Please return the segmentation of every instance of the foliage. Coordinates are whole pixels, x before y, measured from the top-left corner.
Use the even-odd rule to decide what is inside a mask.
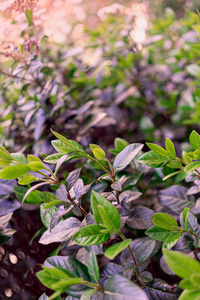
[[[199,219],[200,163],[199,106],[200,91],[199,82],[199,15],[188,11],[179,20],[171,9],[166,9],[163,19],[155,20],[146,42],[140,45],[134,43],[131,37],[133,18],[126,14],[112,14],[95,29],[84,28],[85,45],[78,47],[72,39],[67,51],[63,44],[53,45],[35,22],[34,10],[27,6],[24,10],[27,28],[21,34],[24,44],[10,52],[1,53],[14,59],[8,71],[4,71],[7,61],[0,66],[2,77],[1,89],[0,128],[0,244],[8,243],[15,237],[12,220],[16,210],[32,205],[40,210],[40,217],[44,227],[37,231],[31,240],[44,246],[53,244],[54,250],[37,271],[37,279],[47,288],[39,299],[111,299],[199,299],[199,261],[200,238]],[[151,151],[143,152],[145,138]],[[178,287],[175,283],[179,281],[175,274],[183,278]],[[114,139],[114,148],[110,149],[111,139]],[[98,58],[88,61],[88,56]],[[163,135],[167,139],[163,147]]]

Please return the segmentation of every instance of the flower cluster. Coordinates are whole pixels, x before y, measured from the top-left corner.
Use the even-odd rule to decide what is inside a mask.
[[[33,9],[36,5],[38,1],[39,0],[15,0],[13,4],[10,7],[10,9],[20,12],[24,12],[24,11],[26,8],[30,10],[34,10]]]

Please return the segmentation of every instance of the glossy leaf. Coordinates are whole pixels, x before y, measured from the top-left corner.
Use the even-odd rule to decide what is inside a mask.
[[[146,143],[148,147],[152,150],[157,154],[161,156],[168,157],[168,154],[166,150],[158,145],[150,143]]]
[[[130,299],[131,300],[133,299],[148,300],[148,298],[145,292],[137,285],[131,281],[124,277],[120,275],[115,275],[109,279],[106,284],[104,292],[104,300],[126,300]]]
[[[93,250],[91,251],[90,252],[88,258],[88,271],[91,278],[94,282],[98,283],[99,281],[99,269],[97,259],[95,254]]]
[[[200,135],[194,130],[193,130],[189,137],[190,143],[195,150],[200,149]]]
[[[141,150],[143,147],[143,145],[141,144],[130,144],[121,151],[116,157],[113,163],[113,167],[115,171],[116,172],[121,170],[125,168],[136,156]]]
[[[131,212],[129,216],[126,221],[126,224],[130,227],[136,229],[147,229],[153,225],[152,217],[154,213],[154,211],[146,207],[140,206],[136,206]]]
[[[181,236],[181,233],[173,232],[171,233],[170,233],[168,237],[165,239],[163,244],[162,247],[163,250],[169,250],[177,243]]]
[[[109,263],[100,268],[100,283],[104,288],[106,283],[109,280],[113,275],[118,274],[122,275],[123,274],[122,271],[122,266],[114,263]]]
[[[58,200],[54,194],[49,192],[39,192],[38,195],[39,199],[40,197],[41,202],[49,203],[54,201]]]
[[[95,289],[90,289],[86,291],[85,291],[81,296],[80,300],[90,300],[93,295],[96,291]]]
[[[150,167],[158,168],[163,166],[169,162],[169,159],[167,157],[163,156],[160,155],[152,151],[150,151],[139,157],[138,162],[142,163]]]
[[[69,191],[72,187],[77,181],[80,175],[81,169],[82,168],[78,168],[78,169],[73,170],[75,171],[70,172],[66,180],[66,189]]]
[[[135,257],[137,261],[139,264],[145,261],[152,253],[155,247],[155,243],[156,244],[154,240],[148,240],[150,241],[146,241],[146,242],[141,244],[137,249],[135,253]]]
[[[120,253],[130,244],[132,240],[130,239],[126,239],[128,240],[125,240],[119,243],[115,244],[107,249],[105,253],[104,254],[106,257],[112,260]]]
[[[110,235],[101,232],[104,228],[98,225],[89,225],[80,229],[73,237],[74,240],[76,244],[83,246],[87,246],[98,245],[103,243],[109,239]]]
[[[29,168],[25,165],[11,165],[13,166],[8,166],[4,168],[4,169],[0,171],[0,178],[3,179],[7,179],[7,180],[19,178],[20,177],[29,171]]]
[[[158,241],[160,241],[164,242],[164,241],[171,233],[171,231],[167,230],[164,229],[159,227],[156,225],[153,226],[146,231],[145,230],[145,234],[149,236],[149,237]]]
[[[186,188],[182,186],[175,185],[163,190],[162,190],[158,193],[158,197],[160,201],[161,205],[165,206],[172,210],[173,211],[177,212],[181,212],[185,207],[189,207],[190,208],[194,206],[194,197],[189,195],[187,195],[187,188]]]
[[[119,213],[117,209],[112,203],[102,196],[96,192],[94,191],[92,191],[91,198],[91,206],[95,221],[98,224],[102,223],[102,219],[97,206],[99,205],[103,207],[103,208],[106,212],[107,216],[117,229],[119,229],[121,224],[121,221]]]
[[[166,138],[166,140],[165,145],[168,156],[173,159],[174,158],[176,157],[176,153],[174,145],[172,141],[168,138]]]
[[[74,217],[70,217],[70,218],[59,222],[52,230],[48,229],[42,236],[39,241],[40,243],[46,245],[55,242],[61,242],[69,240],[79,229],[81,222],[75,218]]]
[[[157,226],[166,230],[171,230],[172,226],[178,226],[178,225],[176,221],[173,217],[168,214],[162,213],[156,213],[158,214],[154,214],[152,218],[153,221]]]
[[[165,259],[167,263],[174,273],[178,275],[178,276],[182,278],[186,278],[190,279],[190,275],[191,276],[194,274],[200,275],[200,263],[196,260],[192,258],[191,257],[176,251],[165,251],[164,254]]]

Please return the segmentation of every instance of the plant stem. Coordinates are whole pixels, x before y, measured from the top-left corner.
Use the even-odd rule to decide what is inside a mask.
[[[53,183],[57,184],[57,180],[56,180],[49,176],[40,171],[38,171],[36,172],[43,176],[47,178],[53,182]]]
[[[0,69],[0,74],[2,74],[8,77],[14,78],[22,80],[29,82],[34,83],[38,85],[42,88],[43,88],[43,86],[38,79],[36,81],[36,79],[34,80],[25,78],[25,77],[23,78],[19,77],[19,76],[8,73],[5,72]]]
[[[115,173],[111,164],[109,160],[107,158],[104,160],[106,160],[110,168],[112,176],[113,178],[115,175]]]
[[[99,291],[103,293],[104,291],[103,287],[99,284],[101,283],[97,283],[97,284],[86,281],[82,281],[82,284],[88,285],[90,287]]]
[[[128,247],[129,251],[133,260],[135,267],[135,272],[137,280],[139,276],[138,268],[138,264],[135,257],[133,252],[131,248],[130,247],[129,245]],[[123,240],[126,240],[126,238],[123,234],[123,233],[119,231],[118,233]]]
[[[88,158],[101,168],[103,170],[112,177],[113,174],[103,166],[99,163],[97,163],[99,162],[95,160],[97,159],[95,159],[89,155],[85,156]]]
[[[81,211],[84,216],[88,215],[87,214],[87,213],[81,205],[76,203],[76,202],[72,200],[70,193],[68,191],[67,195],[68,199],[72,202],[73,205],[78,207]]]
[[[188,232],[195,236],[198,240],[200,239],[198,235],[193,231],[189,229],[185,232]]]

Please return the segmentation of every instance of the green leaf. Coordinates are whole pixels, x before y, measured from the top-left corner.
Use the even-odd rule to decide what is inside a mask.
[[[100,221],[99,225],[106,228],[107,230],[103,232],[106,232],[110,234],[118,233],[118,230],[109,218],[106,212],[102,206],[101,205],[97,205],[97,209],[101,218],[101,223]]]
[[[18,180],[18,184],[23,185],[27,185],[31,183],[37,179],[32,175],[33,174],[27,173],[25,174]]]
[[[173,159],[174,158],[176,157],[176,153],[174,145],[172,141],[168,138],[166,138],[166,140],[165,145],[168,156]]]
[[[193,162],[189,164],[184,167],[184,171],[188,172],[192,172],[196,169],[200,167],[200,161],[195,161],[197,162]]]
[[[120,275],[114,275],[107,281],[104,292],[104,300],[131,300],[135,299],[142,300],[148,300],[148,297],[142,288],[141,288],[133,282],[124,277]]]
[[[91,282],[91,279],[88,272],[88,268],[83,264],[76,259],[72,257],[66,256],[54,256],[47,258],[47,259],[44,264],[45,266],[50,267],[60,267],[68,271],[71,277],[80,278],[80,277],[85,281]],[[67,293],[69,295],[79,298],[82,294],[89,287],[84,284],[77,284],[79,285],[74,285],[68,288]]]
[[[113,167],[115,172],[119,171],[125,168],[136,156],[141,150],[142,149],[144,145],[136,143],[137,144],[131,144],[124,148],[116,157],[113,163]]]
[[[48,163],[55,164],[57,163],[59,159],[65,155],[65,153],[56,153],[51,155],[50,155],[45,158],[44,161],[44,162]]]
[[[189,208],[187,207],[185,207],[183,213],[183,223],[184,221],[186,232],[187,230],[187,217],[189,210]]]
[[[96,192],[94,191],[92,191],[91,198],[91,206],[95,221],[98,224],[102,222],[101,214],[100,216],[99,210],[97,206],[99,205],[103,207],[108,217],[117,229],[120,229],[121,221],[119,213],[117,209],[112,203],[102,196]]]
[[[196,288],[199,288],[200,286],[200,275],[194,274],[190,277],[190,279],[194,286],[195,284]]]
[[[81,279],[83,278],[70,278],[66,280],[61,280],[55,283],[54,282],[51,286],[51,289],[58,290],[62,289],[63,290],[67,290],[69,286],[75,285],[77,284],[81,284],[83,280]]]
[[[191,257],[176,251],[164,251],[164,256],[167,263],[171,270],[177,275],[182,278],[186,278],[190,279],[191,275],[195,274],[199,275],[200,273],[200,263],[196,260],[192,258]]]
[[[164,241],[168,236],[172,234],[172,232],[159,227],[156,225],[153,226],[149,228],[149,229],[145,231],[145,234],[152,238],[153,239],[154,239],[158,241],[164,242]]]
[[[93,250],[91,251],[90,252],[88,258],[88,271],[91,278],[95,283],[98,283],[99,281],[99,269],[97,260],[94,250]]]
[[[57,208],[53,207],[49,208],[48,210],[44,209],[45,204],[44,203],[40,205],[40,217],[42,222],[46,228],[49,228],[50,226],[51,220],[54,214],[57,210]]]
[[[182,154],[182,158],[184,162],[184,163],[188,164],[192,163],[192,159],[191,158],[187,153],[188,152],[183,151]]]
[[[93,153],[93,154],[95,157],[96,158],[100,160],[104,160],[105,158],[105,153],[102,148],[95,144],[90,144],[90,148]]]
[[[43,266],[43,269],[45,269],[41,271],[36,274],[38,278],[43,284],[44,285],[49,288],[52,289],[52,284],[57,283],[59,280],[70,279],[70,276],[66,273],[67,271],[61,268],[48,268]]]
[[[83,148],[77,143],[78,142],[72,141],[67,139],[61,135],[57,133],[51,129],[52,133],[67,146],[67,147],[73,151],[80,151],[84,152]]]
[[[33,25],[33,15],[32,11],[26,8],[25,11],[26,18],[28,22],[28,25],[29,27]]]
[[[200,150],[196,150],[193,152],[193,156],[195,160],[196,160],[200,159]]]
[[[0,157],[0,167],[4,167],[9,165],[12,161],[12,159],[10,158],[4,158],[4,159]]]
[[[200,300],[200,289],[198,290],[185,290],[181,295],[179,298],[179,300]]]
[[[130,144],[124,139],[120,138],[115,138],[114,145],[117,151],[120,152],[126,147]]]
[[[12,156],[10,154],[4,147],[0,146],[0,157],[3,159],[12,159]]]
[[[168,154],[166,150],[158,145],[151,143],[146,143],[147,145],[152,151],[161,156],[168,157]]]
[[[7,179],[7,180],[19,178],[20,177],[29,171],[29,168],[25,165],[11,165],[13,166],[8,166],[4,168],[4,169],[0,171],[0,178],[3,179]]]
[[[200,135],[194,130],[193,130],[189,137],[190,143],[195,150],[200,149]]]
[[[33,191],[35,192],[31,192],[27,197],[25,202],[31,204],[40,204],[41,202],[38,196],[38,191]],[[20,186],[14,186],[14,191],[16,195],[17,198],[21,201],[22,201],[24,196],[28,190],[27,188]]]
[[[48,184],[50,183],[46,182],[42,182],[40,183],[39,183],[33,186],[29,189],[27,191],[24,196],[22,200],[22,204],[31,192],[32,192],[41,186]]]
[[[81,296],[80,300],[90,300],[93,295],[96,291],[95,289],[90,289],[86,291],[85,291]]]
[[[28,164],[28,161],[24,155],[20,153],[12,153],[11,155],[14,160],[21,163],[26,164]]]
[[[181,172],[183,171],[177,171],[175,172],[174,172],[170,174],[169,174],[163,178],[163,182],[164,181],[180,173]]]
[[[173,168],[174,169],[178,169],[176,168],[182,169],[182,163],[179,161],[174,160],[170,161],[167,165],[167,167]]]
[[[195,290],[196,288],[196,286],[192,283],[190,279],[183,279],[179,284],[179,286],[183,289]]]
[[[152,253],[155,247],[156,243],[154,240],[150,240],[146,241],[147,242],[141,244],[137,249],[135,253],[135,257],[138,263],[141,263],[145,261]]]
[[[60,200],[56,200],[54,201],[49,203],[43,206],[43,209],[47,209],[56,205],[60,204]]]
[[[105,152],[100,148],[96,148],[93,150],[93,154],[95,157],[96,158],[99,160],[104,160],[105,158]]]
[[[157,213],[153,215],[152,218],[153,221],[157,226],[166,230],[171,230],[172,226],[178,226],[177,222],[176,221],[173,217],[168,214],[162,213]]]
[[[109,239],[110,235],[108,234],[103,233],[100,231],[104,228],[103,227],[93,224],[95,225],[89,225],[82,228],[73,236],[73,238],[76,244],[83,246],[89,246],[102,244]]]
[[[149,152],[143,154],[138,160],[139,163],[142,163],[148,166],[156,168],[158,167],[162,167],[163,166],[169,162],[169,159],[167,157],[159,155],[153,151],[149,151]]]
[[[48,203],[58,200],[54,194],[49,192],[40,192],[39,191],[38,196],[42,202]]]
[[[38,162],[42,163],[42,162],[37,156],[33,155],[28,155],[27,157],[30,163],[31,162]]]
[[[112,260],[127,247],[129,246],[129,244],[133,241],[130,239],[126,239],[128,240],[125,240],[119,243],[115,244],[108,248],[104,254],[106,257]]]
[[[169,250],[177,243],[181,236],[181,233],[174,232],[170,232],[172,233],[165,239],[163,244],[162,247],[163,250]]]
[[[27,164],[27,167],[30,169],[28,170],[35,171],[39,171],[45,168],[42,162],[33,161],[35,162],[31,162]]]

